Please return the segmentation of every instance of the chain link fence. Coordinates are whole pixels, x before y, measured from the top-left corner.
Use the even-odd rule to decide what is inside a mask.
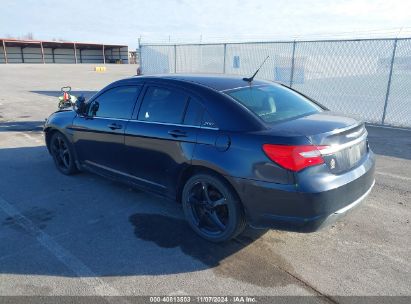
[[[315,99],[332,110],[358,118],[370,123],[389,125],[401,127],[411,127],[411,39],[403,38],[399,39],[368,39],[277,42],[241,43],[161,45],[140,45],[141,65],[144,74],[174,73],[212,73],[251,76],[266,57],[270,56],[256,77],[283,83]]]

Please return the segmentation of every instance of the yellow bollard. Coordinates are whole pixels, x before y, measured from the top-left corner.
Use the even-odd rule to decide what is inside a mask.
[[[106,71],[106,67],[96,67],[95,66],[94,71],[99,72],[105,72]]]

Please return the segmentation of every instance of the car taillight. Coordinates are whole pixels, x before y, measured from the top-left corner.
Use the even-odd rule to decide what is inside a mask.
[[[320,150],[327,148],[328,146],[300,145],[283,145],[263,144],[263,150],[268,157],[273,161],[285,168],[294,171],[299,171],[307,167],[322,164],[324,163],[324,159],[322,158]]]

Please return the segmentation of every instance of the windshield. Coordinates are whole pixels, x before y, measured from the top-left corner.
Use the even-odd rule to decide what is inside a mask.
[[[323,111],[320,107],[303,96],[285,87],[278,85],[266,85],[262,86],[252,86],[225,92],[238,101],[250,110],[256,114],[263,120],[268,123],[272,123],[278,121],[316,113]]]

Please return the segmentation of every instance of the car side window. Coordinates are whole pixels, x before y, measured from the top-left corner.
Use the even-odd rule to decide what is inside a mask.
[[[179,91],[169,88],[149,87],[146,92],[138,116],[138,120],[152,122],[173,123],[178,124],[182,123],[185,108],[187,99],[187,95]]]
[[[110,89],[99,96],[91,103],[89,108],[88,115],[92,116],[108,118],[127,119],[131,117],[135,102],[141,90],[141,86],[123,86]]]
[[[212,118],[208,112],[209,111],[204,111],[202,122],[201,126],[203,127],[214,128],[218,128],[217,124],[216,123],[213,118]]]
[[[188,104],[185,115],[183,123],[186,125],[195,126],[200,126],[202,123],[202,117],[204,112],[204,108],[200,102],[196,99],[191,97]]]
[[[184,124],[186,125],[206,127],[213,128],[217,128],[217,125],[214,120],[210,115],[207,110],[206,111],[204,107],[196,98],[190,97],[189,101],[184,118]]]

